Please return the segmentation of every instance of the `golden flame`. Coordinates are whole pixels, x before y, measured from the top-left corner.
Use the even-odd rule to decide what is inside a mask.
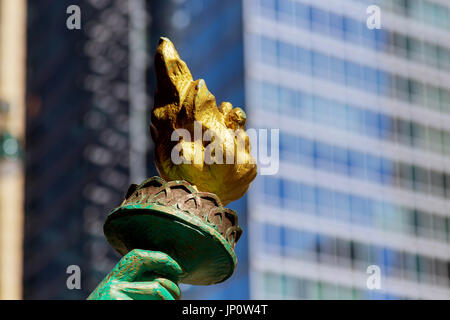
[[[181,60],[179,55],[171,41],[166,38],[161,38],[155,57],[155,64],[157,80],[157,86],[152,116],[151,134],[156,147],[155,162],[160,175],[166,180],[186,180],[195,186],[199,191],[215,193],[221,200],[224,205],[243,196],[248,189],[251,182],[256,176],[257,168],[254,160],[250,154],[250,141],[244,129],[246,118],[244,111],[239,108],[233,108],[229,102],[223,102],[217,107],[215,98],[208,90],[203,79],[194,81],[192,76],[185,62]],[[171,135],[177,129],[186,129],[190,134],[191,140],[182,138],[178,141],[171,141]],[[207,132],[211,133],[211,142],[195,138],[195,123],[200,123],[202,137]],[[175,164],[171,156],[174,149],[177,145],[182,156],[188,163]],[[206,151],[216,159],[222,159],[224,163],[210,162],[205,162]],[[223,147],[211,152],[212,142]],[[231,163],[225,159],[235,159]]]

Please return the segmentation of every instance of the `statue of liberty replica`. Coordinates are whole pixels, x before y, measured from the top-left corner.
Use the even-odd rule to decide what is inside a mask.
[[[123,257],[87,299],[106,300],[181,299],[181,293],[177,283],[208,285],[223,282],[233,274],[237,264],[234,248],[242,232],[238,224],[237,213],[223,206],[244,196],[257,172],[255,161],[250,154],[250,141],[245,131],[246,115],[242,109],[233,107],[229,102],[222,102],[218,107],[215,98],[208,90],[203,79],[194,80],[185,62],[180,57],[171,41],[161,37],[155,58],[157,85],[151,119],[151,135],[155,145],[155,162],[159,175],[145,180],[139,185],[131,184],[121,205],[109,214],[103,228],[107,240]]]

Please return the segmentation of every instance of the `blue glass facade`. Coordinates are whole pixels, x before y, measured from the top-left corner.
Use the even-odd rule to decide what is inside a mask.
[[[226,1],[212,0],[197,0],[193,1],[176,1],[172,8],[173,20],[171,37],[182,58],[186,62],[190,69],[194,79],[204,79],[209,90],[216,98],[218,104],[223,101],[229,101],[235,106],[244,107],[245,103],[243,51],[242,14],[242,2],[237,0]],[[181,286],[184,299],[249,299],[248,261],[249,257],[246,211],[246,196],[228,206],[237,212],[239,217],[239,224],[244,231],[236,247],[238,262],[237,269],[231,278],[224,283],[206,287],[188,286]]]
[[[275,176],[258,176],[249,193],[250,298],[263,299],[373,299],[450,298],[449,200],[450,196],[449,153],[449,132],[450,88],[448,84],[450,56],[450,38],[444,35],[448,27],[442,16],[448,17],[449,5],[439,1],[356,1],[328,2],[300,0],[244,0],[246,95],[250,127],[279,129],[280,169]],[[366,7],[372,4],[380,5],[382,28],[370,30],[366,25]],[[377,265],[381,272],[381,289],[369,289],[367,267]]]
[[[303,0],[250,0],[246,1],[173,1],[174,41],[196,78],[203,78],[218,101],[229,101],[238,106],[246,105],[250,128],[279,129],[280,170],[275,176],[258,176],[247,197],[232,205],[239,213],[245,233],[238,246],[239,268],[235,276],[222,285],[205,288],[186,288],[185,298],[234,299],[251,298],[300,299],[371,299],[448,298],[450,294],[449,218],[450,172],[447,163],[450,153],[450,87],[445,80],[450,74],[450,39],[447,35],[449,7],[441,1],[362,1],[323,2]],[[366,7],[372,4],[380,5],[382,15],[382,28],[370,30],[366,25]],[[381,290],[371,290],[366,287],[366,268],[371,265],[380,266],[382,280]],[[415,29],[409,30],[408,24],[413,24]]]

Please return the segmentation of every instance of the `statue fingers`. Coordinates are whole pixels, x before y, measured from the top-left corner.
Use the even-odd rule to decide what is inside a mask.
[[[162,252],[137,249],[134,249],[124,256],[116,267],[117,269],[112,277],[120,281],[128,281],[130,282],[145,278],[145,274],[154,274],[162,276],[177,282],[179,278],[183,273],[183,271],[176,261],[166,254]]]
[[[157,278],[153,280],[157,282],[160,284],[160,285],[170,292],[173,297],[177,300],[181,299],[181,291],[176,283],[173,282],[168,279],[164,278]]]
[[[172,287],[176,286],[173,282],[170,286],[168,283],[162,284],[162,281],[151,281],[149,282],[145,281],[143,282],[122,282],[117,285],[117,289],[121,294],[126,296],[133,300],[172,300],[179,299],[179,295],[177,295],[177,292],[174,292]],[[169,283],[171,281],[166,279]]]
[[[129,296],[125,293],[120,290],[116,289],[112,289],[109,293],[110,294],[104,295],[101,298],[101,299],[106,300],[133,300],[133,298]]]

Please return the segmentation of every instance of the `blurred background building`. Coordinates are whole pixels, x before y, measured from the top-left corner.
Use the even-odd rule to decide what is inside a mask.
[[[450,26],[450,3],[445,0],[328,0],[174,0],[166,1],[122,0],[32,1],[0,0],[0,137],[0,298],[53,299],[85,299],[119,259],[103,237],[102,226],[108,212],[120,203],[129,184],[156,174],[148,125],[154,85],[153,55],[160,35],[170,37],[196,78],[203,78],[218,102],[227,101],[246,109],[249,128],[280,128],[280,170],[275,176],[258,176],[247,196],[229,206],[238,212],[244,232],[237,246],[238,269],[226,283],[208,287],[182,286],[184,299],[377,299],[450,298]],[[66,24],[68,6],[77,4],[81,10],[81,30],[68,30]],[[82,290],[67,289],[67,266],[81,266]],[[375,4],[381,8],[381,29],[368,29],[366,7]],[[373,264],[381,269],[381,289],[369,290],[367,268]]]
[[[401,1],[360,1],[244,0],[244,14],[246,85],[246,103],[252,128],[280,128],[280,172],[275,176],[259,176],[250,193],[249,201],[250,263],[250,297],[284,299],[450,299],[450,246],[449,242],[450,176],[449,158],[450,152],[450,37],[449,2],[421,0]],[[372,3],[381,7],[381,29],[369,29],[366,24],[369,15],[365,11]],[[369,276],[366,271],[371,264],[381,269],[381,289],[369,290],[366,283]]]
[[[22,0],[12,1],[0,0],[0,299],[20,299],[22,295],[22,261],[24,182],[24,171],[22,158],[25,127],[25,75],[26,1]]]
[[[28,84],[26,172],[27,176],[24,260],[24,298],[37,299],[85,299],[119,259],[104,239],[102,225],[109,211],[120,204],[130,182],[140,183],[147,176],[147,163],[151,164],[152,154],[146,150],[149,143],[146,117],[147,95],[147,51],[146,47],[147,19],[145,1],[120,1],[98,0],[68,1],[30,1],[28,11]],[[66,268],[71,265],[81,266],[82,290],[68,290]],[[81,30],[68,30],[66,9],[73,4],[79,5],[81,14]]]
[[[235,106],[239,106],[245,110],[244,61],[244,50],[242,12],[242,0],[210,0],[188,1],[176,0],[166,2],[166,15],[163,17],[171,23],[164,30],[170,30],[170,36],[182,58],[187,64],[195,79],[204,79],[209,90],[216,98],[218,105],[223,101],[229,101]],[[227,206],[237,212],[239,217],[239,224],[244,231],[236,248],[238,263],[237,269],[231,278],[224,283],[213,286],[204,287],[194,286],[182,286],[183,298],[190,299],[249,299],[249,264],[247,214],[247,195]]]

